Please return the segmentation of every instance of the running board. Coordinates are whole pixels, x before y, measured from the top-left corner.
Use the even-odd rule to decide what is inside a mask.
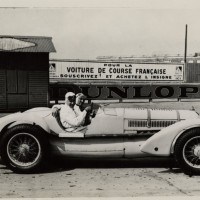
[[[80,132],[73,132],[69,133],[67,132],[63,132],[58,134],[59,138],[84,138],[85,137],[84,133]]]

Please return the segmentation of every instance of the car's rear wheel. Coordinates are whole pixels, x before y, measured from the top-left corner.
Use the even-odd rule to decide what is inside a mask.
[[[35,172],[40,169],[44,164],[46,157],[48,153],[48,143],[47,139],[44,135],[44,134],[40,129],[35,126],[31,125],[18,125],[14,127],[7,130],[2,138],[1,143],[1,151],[2,159],[9,168],[18,173],[31,173]]]
[[[200,174],[200,128],[196,128],[188,131],[181,135],[177,142],[175,146],[175,158],[179,165],[185,173],[190,175],[195,174]]]

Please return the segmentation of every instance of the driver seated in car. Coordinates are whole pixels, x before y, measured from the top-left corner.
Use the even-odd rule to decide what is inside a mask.
[[[77,95],[76,93],[76,102],[74,108],[75,111],[80,114],[80,113],[84,111],[84,106],[83,106],[87,97],[82,93],[78,93]],[[94,118],[96,114],[94,110],[93,111],[92,106],[87,106],[89,107],[88,110],[87,114],[85,118],[84,126],[89,125],[91,122],[92,118]]]
[[[71,132],[76,132],[85,129],[85,127],[83,127],[85,120],[85,118],[87,114],[91,109],[90,107],[86,107],[82,112],[77,112],[74,108],[76,100],[76,97],[74,93],[70,92],[67,92],[65,96],[65,103],[62,107],[61,105],[60,116],[61,122],[66,129],[66,131]]]
[[[60,112],[60,120],[62,124],[67,132],[75,132],[84,130],[89,123],[88,124],[84,123],[86,122],[88,117],[87,117],[91,112],[91,106],[86,107],[85,109],[82,107],[84,103],[86,96],[81,93],[78,93],[76,97],[73,92],[67,92],[65,96],[65,104],[63,105],[54,105],[52,109],[52,114],[54,117],[56,112],[59,108]]]
[[[86,98],[86,96],[82,93],[77,93],[76,95],[76,99],[74,108],[75,112],[77,112],[79,114],[84,111],[84,107],[83,106],[85,102]]]
[[[65,96],[65,104],[61,106],[60,112],[60,116],[61,122],[65,128],[66,131],[71,132],[75,132],[80,131],[86,128],[86,127],[83,126],[85,121],[85,118],[87,114],[91,109],[91,107],[86,107],[83,111],[78,113],[74,108],[75,104],[76,98],[75,94],[72,92],[67,92]]]
[[[78,115],[82,113],[83,112],[85,107],[83,106],[85,102],[86,98],[86,96],[82,93],[78,93],[77,95],[76,93],[76,98],[74,108],[74,110]],[[62,105],[56,104],[58,105],[54,105],[52,108],[52,114],[55,118],[55,112],[56,114],[57,110],[60,110]]]

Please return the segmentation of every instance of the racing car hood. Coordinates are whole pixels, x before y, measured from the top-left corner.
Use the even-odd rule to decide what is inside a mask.
[[[134,134],[138,131],[150,131],[154,132],[159,131],[163,128],[170,125],[182,120],[189,119],[195,119],[200,117],[195,111],[191,110],[164,110],[158,109],[124,108],[111,108],[105,107],[100,109],[99,109],[96,116],[92,122],[89,126],[86,134],[87,136],[98,135],[115,135]]]
[[[103,109],[98,111],[99,115],[100,113],[104,113],[104,115],[122,116],[122,114],[125,119],[140,120],[145,120],[149,119],[154,120],[178,120],[178,121],[186,119],[194,119],[199,118],[199,115],[193,110],[173,110],[161,109],[157,109],[137,108],[105,108]]]
[[[198,118],[199,116],[195,111],[191,110],[175,110],[157,109],[144,109],[138,108],[140,109],[134,108],[130,108],[132,109],[125,108],[124,117],[125,118],[139,120],[137,119],[145,120],[150,118],[152,120],[176,120],[193,119]]]

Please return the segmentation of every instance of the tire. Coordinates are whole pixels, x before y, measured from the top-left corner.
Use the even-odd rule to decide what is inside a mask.
[[[185,174],[191,175],[194,174],[200,174],[200,128],[194,128],[196,129],[192,129],[182,134],[178,139],[175,146],[175,150],[174,155],[175,153],[175,158],[177,162]]]
[[[48,148],[49,146],[47,138],[42,130],[38,127],[34,125],[30,125],[24,124],[22,125],[18,125],[11,128],[6,131],[3,136],[1,140],[1,150],[2,160],[5,162],[6,166],[12,170],[17,173],[34,173],[41,169],[44,165],[48,154]]]

